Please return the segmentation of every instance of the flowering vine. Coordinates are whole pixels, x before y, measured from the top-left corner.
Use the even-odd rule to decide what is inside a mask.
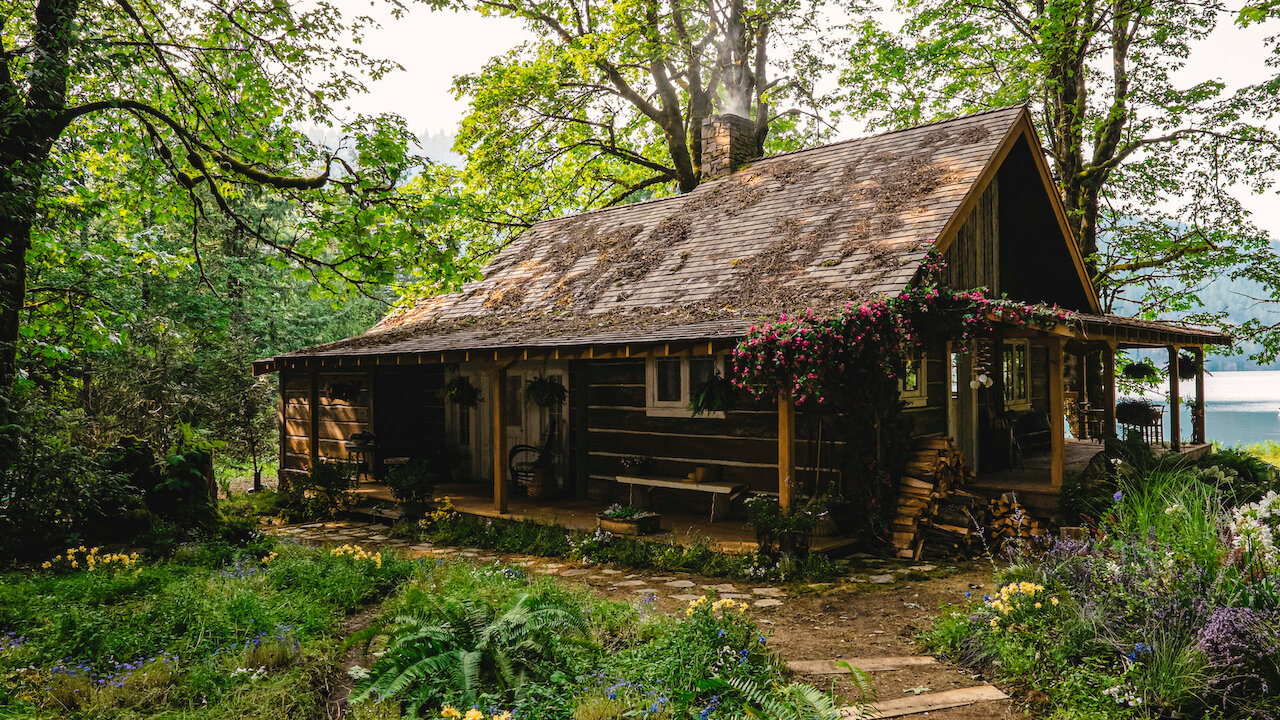
[[[948,340],[961,352],[971,348],[975,339],[988,335],[997,322],[1045,329],[1074,319],[1074,314],[1056,306],[1031,305],[988,296],[985,288],[960,291],[942,286],[939,282],[944,265],[935,250],[924,260],[918,280],[895,297],[886,297],[846,306],[832,315],[819,315],[811,309],[795,315],[782,314],[776,321],[752,327],[732,353],[735,370],[733,383],[758,398],[775,397],[782,391],[789,391],[799,405],[810,403],[827,404],[833,393],[849,389],[853,377],[857,386],[877,381],[895,382],[904,372],[908,358],[920,355],[927,347]],[[856,394],[868,395],[869,387]],[[870,394],[885,397],[883,392]]]

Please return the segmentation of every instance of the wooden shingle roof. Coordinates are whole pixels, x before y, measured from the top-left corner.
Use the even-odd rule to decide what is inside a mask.
[[[740,337],[754,321],[811,307],[821,312],[875,296],[896,294],[909,282],[1024,111],[1014,107],[760,159],[722,179],[705,182],[687,194],[539,222],[496,256],[483,272],[484,279],[392,314],[364,335],[279,357],[286,358],[421,353],[459,350],[695,340]]]

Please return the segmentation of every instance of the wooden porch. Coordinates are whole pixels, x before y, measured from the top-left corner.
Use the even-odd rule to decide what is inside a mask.
[[[439,498],[448,497],[454,508],[461,514],[477,517],[529,522],[563,527],[567,529],[593,531],[597,526],[596,514],[604,508],[600,501],[569,498],[538,500],[520,496],[508,496],[506,513],[495,509],[492,493],[486,483],[438,485],[435,494]],[[661,514],[661,534],[645,536],[650,539],[667,540],[683,544],[707,541],[716,549],[725,552],[754,552],[757,548],[754,532],[746,523],[744,509],[738,508],[735,518],[712,523],[705,512],[689,513],[664,510]],[[395,501],[386,485],[379,482],[365,482],[356,491],[364,505],[376,503],[384,507],[394,507]],[[846,537],[813,537],[811,546],[814,551],[835,555],[851,551],[856,541]],[[399,510],[383,510],[382,517],[399,518]]]
[[[991,498],[997,498],[1004,493],[1011,492],[1017,495],[1019,502],[1037,517],[1048,517],[1056,515],[1061,486],[1053,483],[1053,466],[1051,454],[1044,453],[1025,457],[1020,467],[977,474],[976,480],[965,488]],[[1063,438],[1064,474],[1082,473],[1093,458],[1103,450],[1103,444],[1090,440]],[[1212,450],[1211,443],[1184,443],[1173,449],[1168,442],[1151,446],[1156,455],[1176,452],[1190,459],[1200,458]]]

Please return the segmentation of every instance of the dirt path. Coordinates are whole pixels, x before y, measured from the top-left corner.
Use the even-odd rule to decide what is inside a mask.
[[[273,532],[309,543],[358,543],[362,545],[395,547],[412,555],[455,557],[481,563],[498,561],[587,586],[600,595],[618,600],[642,600],[655,610],[670,613],[682,612],[689,601],[713,589],[718,595],[748,603],[750,615],[762,626],[772,649],[787,660],[835,661],[851,659],[924,655],[914,638],[928,626],[942,603],[960,603],[966,590],[978,595],[990,589],[989,565],[974,563],[917,565],[869,557],[855,559],[848,576],[836,583],[775,585],[734,582],[688,574],[629,570],[605,566],[577,564],[537,557],[502,555],[478,549],[442,547],[388,538],[385,526],[351,522],[336,522],[272,528]],[[881,702],[982,685],[987,681],[969,670],[943,662],[871,673],[878,697]],[[1023,709],[1007,699],[932,711],[926,717],[953,720],[1023,716]],[[834,681],[837,694],[847,697],[854,693],[852,684],[838,676],[801,676],[797,678],[825,689]]]

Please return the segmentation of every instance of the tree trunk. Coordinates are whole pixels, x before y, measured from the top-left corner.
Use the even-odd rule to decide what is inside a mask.
[[[37,189],[41,178],[35,162],[24,162],[7,152],[0,156],[0,392],[7,393],[16,378],[20,315],[25,300],[27,272],[26,254],[30,244],[30,233],[36,210]]]

